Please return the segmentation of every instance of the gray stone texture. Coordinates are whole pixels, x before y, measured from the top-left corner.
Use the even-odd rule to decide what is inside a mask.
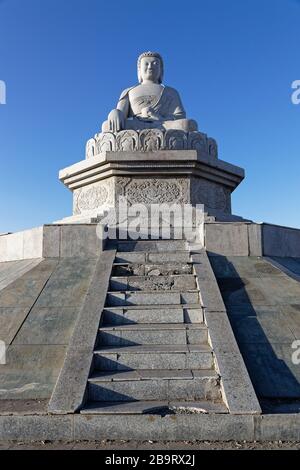
[[[203,414],[187,415],[168,415],[164,417],[152,415],[144,415],[127,416],[113,415],[92,416],[78,415],[74,417],[74,435],[75,439],[88,439],[95,440],[104,439],[110,436],[110,439],[115,439],[160,440],[220,440],[220,436],[223,436],[224,440],[253,440],[254,429],[253,418],[251,417],[216,414],[211,413],[207,415]]]
[[[299,339],[299,324],[300,287],[299,283],[262,258],[250,257],[238,257],[212,256],[210,259],[220,287],[227,310],[231,325],[256,392],[260,400],[300,400],[300,381],[299,366],[292,363],[292,344],[295,339]]]
[[[268,224],[258,224],[247,222],[205,222],[205,247],[211,255],[238,256],[259,256],[300,257],[300,230]]]
[[[0,383],[0,397],[5,400],[16,399],[49,399],[63,363],[70,337],[72,333],[79,309],[85,297],[89,283],[95,267],[96,260],[79,258],[67,259],[58,259],[46,259],[40,262],[0,292],[0,313],[1,339],[5,341],[8,346],[6,355],[7,363],[1,366]],[[68,285],[76,285],[76,304],[66,289]]]
[[[92,362],[93,352],[102,311],[104,307],[109,278],[115,254],[115,250],[110,250],[102,253],[98,260],[84,301],[82,305],[69,343],[67,352],[64,363],[54,390],[52,394],[48,409],[49,413],[71,413],[77,410],[81,405],[84,399],[87,380]]]
[[[96,224],[79,224],[59,224],[47,225],[24,231],[0,236],[0,263],[9,261],[46,258],[94,257],[100,254],[103,250],[104,242],[98,238],[96,231]]]
[[[73,417],[69,416],[50,416],[46,415],[42,416],[37,415],[35,416],[0,416],[0,440],[31,441],[59,440],[61,441],[65,440],[68,441],[73,439]]]
[[[263,224],[263,247],[265,256],[295,257],[300,257],[300,229],[295,229],[267,224]]]
[[[0,262],[0,291],[5,288],[10,284],[15,281],[24,274],[32,269],[40,263],[41,263],[42,259],[36,259],[34,260],[25,260],[5,262]]]
[[[204,304],[204,314],[205,322],[208,328],[209,339],[214,352],[217,369],[221,377],[221,383],[224,399],[231,414],[239,414],[243,413],[250,414],[262,412],[259,404],[250,379],[230,325],[228,318],[213,271],[210,265],[206,252],[203,250],[198,253],[193,254],[192,258],[195,262],[194,268],[198,278],[201,299]],[[210,258],[215,262],[215,257]]]

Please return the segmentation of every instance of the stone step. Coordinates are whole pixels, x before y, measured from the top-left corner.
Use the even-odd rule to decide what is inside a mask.
[[[109,307],[105,308],[102,314],[101,322],[102,326],[116,325],[154,323],[158,324],[173,323],[183,323],[194,324],[203,323],[203,311],[199,305],[200,304],[181,306],[183,305],[163,305],[158,304],[154,305],[141,307],[139,306],[115,307]]]
[[[179,370],[174,372],[158,370],[139,370],[139,371],[112,373],[104,374],[106,373],[95,374],[88,380],[88,398],[92,401],[120,401],[143,400],[172,400],[195,401],[203,399],[217,400],[221,400],[221,395],[218,375],[213,370],[204,371],[200,371],[194,376],[191,371]]]
[[[204,324],[186,324],[188,325],[176,323],[178,324],[141,324],[105,327],[100,327],[97,344],[99,346],[124,346],[148,344],[198,344],[206,343],[208,339],[207,328]]]
[[[213,353],[210,347],[205,344],[200,345],[150,345],[119,347],[108,347],[94,350],[94,365],[96,369],[103,370],[118,370],[141,369],[213,369]]]
[[[185,413],[200,414],[204,413],[215,414],[224,414],[228,413],[227,407],[221,402],[214,402],[206,400],[188,402],[190,401],[178,401],[174,400],[166,401],[160,401],[155,401],[109,402],[89,402],[80,412],[83,414],[103,414],[101,415],[109,414],[113,415],[124,414],[132,415],[149,414],[159,415],[164,414]],[[201,426],[201,416],[199,416],[199,426]]]
[[[109,292],[107,294],[105,307],[116,306],[141,305],[153,305],[157,304],[170,305],[182,304],[199,303],[199,293],[197,290],[191,291],[179,292],[165,292],[151,291],[153,292],[145,291],[141,292],[135,291],[125,291],[121,292],[117,291]]]
[[[188,263],[190,260],[190,252],[183,250],[185,251],[177,251],[173,252],[169,251],[156,253],[146,252],[116,252],[115,263],[131,263],[152,264],[150,263],[163,264],[172,262],[179,263]]]
[[[110,242],[109,246],[115,249],[120,252],[134,252],[138,251],[147,252],[157,252],[168,251],[187,250],[187,242],[184,240],[144,240],[130,241],[124,240],[126,241],[115,240],[117,241]]]
[[[192,274],[186,274],[182,275],[160,276],[148,276],[110,277],[110,290],[113,291],[153,291],[151,290],[160,291],[188,290],[197,288],[195,276]]]
[[[173,221],[165,226],[161,224],[156,226],[152,224],[142,224],[139,228],[138,239],[136,240],[137,233],[135,229],[131,230],[130,227],[130,223],[135,221],[136,217],[130,217],[127,219],[128,227],[121,227],[118,225],[111,223],[110,225],[110,229],[114,235],[114,240],[110,240],[110,246],[115,246],[115,239],[122,242],[127,241],[148,241],[152,242],[159,241],[188,240],[197,238],[197,233],[199,230],[196,225],[195,220],[187,225],[186,222],[183,227],[183,222],[181,218],[174,223]]]
[[[168,276],[172,275],[193,274],[193,263],[178,263],[174,262],[170,263],[158,264],[160,263],[153,264],[123,263],[114,263],[112,270],[112,276],[120,277],[121,276]]]

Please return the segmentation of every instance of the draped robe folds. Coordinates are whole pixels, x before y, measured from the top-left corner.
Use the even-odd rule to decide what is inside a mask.
[[[163,86],[159,94],[148,94],[137,96],[129,92],[140,85],[137,85],[124,90],[121,95],[118,102],[117,108],[124,113],[126,117],[123,129],[130,129],[139,130],[148,128],[169,129],[179,129],[187,131],[193,131],[197,130],[197,123],[192,120],[186,119],[186,114],[177,91],[173,88],[167,86]],[[104,121],[102,128],[102,132],[110,132],[108,121]]]

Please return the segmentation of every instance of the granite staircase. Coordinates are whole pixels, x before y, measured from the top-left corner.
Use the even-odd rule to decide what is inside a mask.
[[[87,399],[81,413],[90,414],[124,414],[194,412],[217,413],[229,412],[221,399],[220,378],[214,367],[214,354],[208,342],[208,330],[204,322],[197,283],[187,244],[184,240],[159,240],[157,241],[118,241],[113,243],[117,251],[111,274],[109,290],[102,315],[94,353],[93,364],[87,386]]]

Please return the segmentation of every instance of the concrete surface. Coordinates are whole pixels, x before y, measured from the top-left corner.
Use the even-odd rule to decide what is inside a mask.
[[[300,297],[300,284],[262,258],[250,257],[239,257],[211,256],[210,260],[219,284],[230,322],[256,392],[264,409],[268,410],[271,404],[274,410],[279,407],[282,413],[286,402],[286,411],[298,411],[300,395],[300,367],[292,361],[293,348],[291,343],[300,338],[300,317],[299,313]]]
[[[96,230],[96,224],[66,224],[54,225],[46,225],[28,230],[0,236],[0,263],[9,261],[30,259],[43,258],[53,258],[94,257],[100,254],[103,248],[103,242],[97,237]]]
[[[85,259],[80,258],[50,259],[45,259],[0,291],[0,339],[6,343],[6,364],[0,366],[0,413],[2,401],[12,400],[49,399],[63,363],[70,337],[72,333],[79,309],[85,298],[95,266],[96,258]]]

